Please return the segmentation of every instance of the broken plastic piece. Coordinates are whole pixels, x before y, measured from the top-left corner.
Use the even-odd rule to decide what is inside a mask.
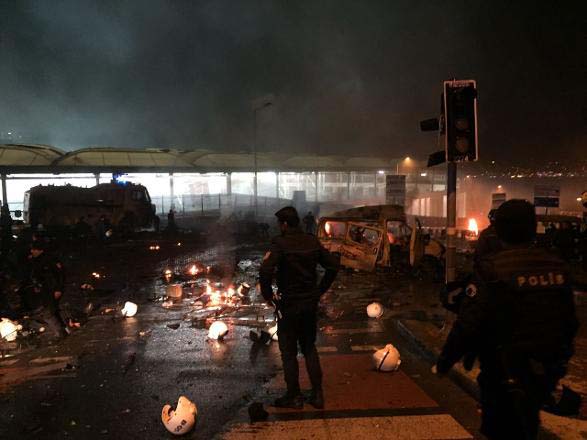
[[[168,297],[173,298],[181,298],[182,296],[182,285],[180,284],[170,284],[166,286],[166,293]]]
[[[268,331],[271,336],[271,339],[274,341],[278,341],[278,326],[276,323],[275,326],[271,327]]]
[[[163,424],[169,432],[175,435],[182,435],[192,430],[196,422],[197,410],[196,405],[184,396],[180,396],[175,410],[171,409],[171,406],[168,404],[163,407],[161,416]]]

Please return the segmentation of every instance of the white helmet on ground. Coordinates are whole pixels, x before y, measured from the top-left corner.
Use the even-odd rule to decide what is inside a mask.
[[[1,318],[0,323],[0,339],[3,338],[7,341],[11,342],[15,340],[17,336],[17,331],[22,330],[22,326],[19,324],[7,318]]]
[[[137,313],[138,309],[138,305],[132,302],[128,301],[124,304],[123,310],[122,308],[121,312],[124,317],[132,317]]]
[[[370,318],[380,318],[383,314],[383,307],[380,303],[376,302],[373,302],[367,306],[367,313]]]
[[[278,341],[278,325],[277,323],[272,327],[270,327],[268,331],[273,341]]]
[[[387,344],[384,348],[376,351],[373,355],[373,362],[377,371],[397,371],[401,363],[400,354],[398,350],[391,344]]]
[[[228,326],[222,321],[216,321],[211,324],[211,325],[209,329],[208,337],[211,339],[216,339],[214,340],[222,339],[228,332]]]
[[[168,403],[162,408],[162,421],[168,431],[175,435],[181,435],[190,431],[196,423],[197,409],[196,405],[184,396],[180,396],[175,410],[174,411]]]

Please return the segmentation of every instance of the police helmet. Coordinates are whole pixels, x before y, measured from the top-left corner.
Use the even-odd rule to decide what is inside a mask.
[[[497,211],[497,209],[491,209],[488,214],[488,218],[491,224],[494,224],[495,220],[495,216]]]
[[[513,199],[503,203],[497,210],[495,217],[495,227],[499,239],[507,243],[515,244],[531,242],[535,238],[537,223],[534,205],[525,200],[519,199]]]
[[[294,227],[298,225],[300,220],[299,221],[299,216],[295,207],[288,206],[281,209],[275,213],[275,215],[280,223],[286,223],[290,226]]]

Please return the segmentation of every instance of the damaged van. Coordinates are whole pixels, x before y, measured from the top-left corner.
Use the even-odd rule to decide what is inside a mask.
[[[411,267],[417,267],[424,259],[433,258],[436,265],[440,265],[445,253],[445,248],[441,243],[423,232],[418,218],[413,218],[413,226],[409,226],[403,207],[398,205],[375,205],[354,208],[336,212],[330,215],[320,218],[318,229],[318,237],[323,246],[330,251],[340,255],[340,261],[342,266],[364,271],[373,271],[378,267],[389,267],[407,258]]]

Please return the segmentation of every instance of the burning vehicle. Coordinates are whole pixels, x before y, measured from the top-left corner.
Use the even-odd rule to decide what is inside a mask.
[[[323,246],[331,252],[339,254],[341,265],[358,270],[372,271],[379,267],[388,267],[409,254],[409,260],[412,267],[416,266],[427,256],[439,261],[445,253],[445,247],[439,242],[423,232],[420,222],[414,217],[414,227],[409,226],[403,207],[398,205],[374,205],[354,208],[337,212],[320,219],[318,230],[318,237]]]

